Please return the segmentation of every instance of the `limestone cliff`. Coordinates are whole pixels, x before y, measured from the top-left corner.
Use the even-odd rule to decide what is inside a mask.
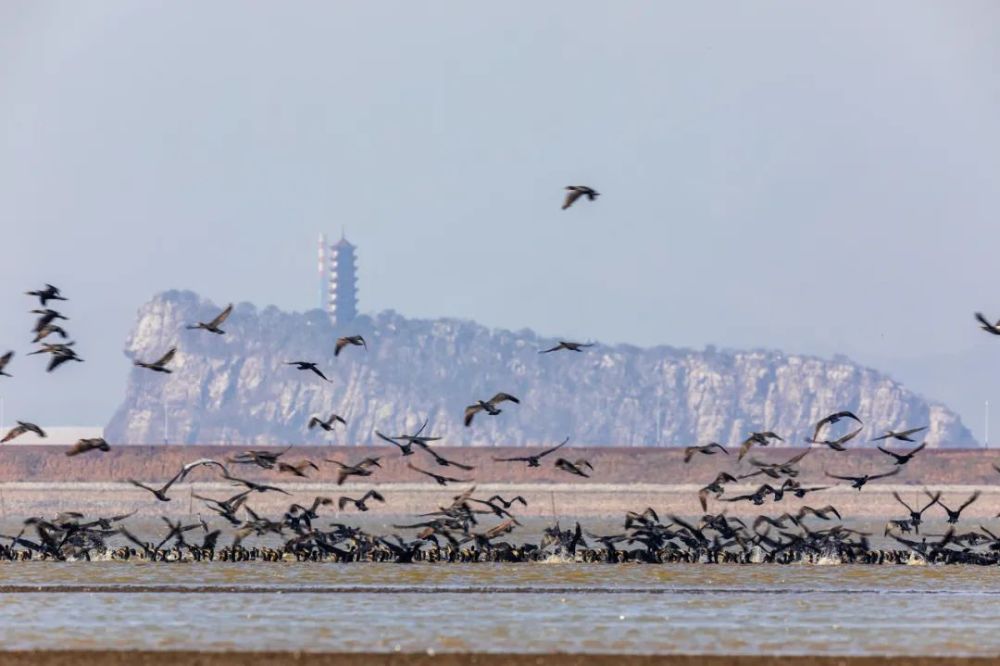
[[[569,436],[579,445],[678,446],[711,441],[738,443],[750,430],[771,429],[799,445],[809,433],[809,424],[831,411],[850,408],[865,421],[864,442],[877,430],[899,426],[930,425],[926,438],[930,446],[968,446],[975,442],[956,414],[909,391],[885,375],[843,359],[827,360],[772,351],[685,350],[668,347],[594,346],[581,353],[563,352],[541,355],[537,351],[556,342],[529,331],[490,330],[472,322],[453,320],[411,320],[390,311],[355,320],[347,330],[335,329],[323,312],[285,313],[271,306],[262,310],[240,303],[224,326],[226,336],[184,330],[184,324],[211,319],[220,308],[190,292],[167,292],[144,305],[124,350],[129,358],[151,359],[175,344],[179,349],[169,376],[134,368],[124,401],[106,430],[111,442],[160,443],[166,426],[170,443],[318,443],[361,444],[373,441],[375,428],[390,434],[414,430],[427,417],[430,432],[452,445],[520,445],[553,442]],[[501,416],[479,416],[471,428],[462,427],[463,406],[502,390],[520,397],[522,405],[505,404]],[[305,429],[310,415],[343,414],[349,424],[332,435]],[[369,350],[351,347],[334,359],[333,340],[344,334],[363,334]],[[331,382],[283,364],[295,360],[317,361]]]

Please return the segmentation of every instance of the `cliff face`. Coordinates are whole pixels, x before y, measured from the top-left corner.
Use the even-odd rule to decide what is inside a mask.
[[[175,344],[179,350],[169,376],[134,368],[124,401],[106,429],[110,442],[159,443],[167,439],[172,443],[225,443],[244,444],[318,443],[361,444],[375,441],[374,429],[393,434],[415,430],[427,418],[430,432],[449,445],[522,445],[555,442],[569,435],[577,445],[669,446],[708,442],[739,443],[751,430],[770,429],[799,445],[810,433],[810,424],[830,412],[848,408],[865,420],[864,442],[888,427],[928,425],[928,446],[969,446],[975,441],[955,413],[910,392],[887,376],[844,360],[825,360],[770,351],[730,351],[594,346],[582,353],[564,352],[542,355],[536,352],[556,342],[527,331],[489,330],[474,323],[454,320],[408,320],[392,312],[357,319],[345,330],[333,326],[323,312],[291,313],[239,304],[224,326],[226,336],[183,330],[185,324],[211,319],[221,308],[189,292],[167,292],[144,305],[124,350],[128,358],[153,359]],[[522,405],[505,403],[499,417],[478,416],[470,429],[461,425],[464,406],[502,390],[520,397]],[[342,414],[349,423],[332,434],[306,430],[310,415]],[[362,334],[368,342],[368,351],[350,346],[334,359],[333,340],[347,334]],[[315,361],[332,382],[283,364],[295,360]]]

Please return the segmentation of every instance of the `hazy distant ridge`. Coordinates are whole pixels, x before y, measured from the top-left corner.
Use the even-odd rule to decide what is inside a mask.
[[[169,439],[172,443],[371,442],[375,428],[391,433],[415,428],[429,416],[433,433],[453,445],[522,445],[557,441],[568,435],[580,445],[669,446],[711,441],[735,444],[752,429],[769,428],[799,444],[808,434],[807,425],[834,409],[853,409],[869,426],[864,439],[870,439],[871,429],[900,424],[931,426],[927,439],[931,446],[969,446],[975,442],[956,414],[943,405],[928,402],[881,373],[841,359],[826,360],[771,351],[686,350],[667,347],[595,346],[582,353],[537,354],[556,340],[527,331],[490,330],[468,320],[409,320],[391,311],[357,319],[347,329],[337,330],[322,312],[286,313],[271,306],[260,311],[248,304],[239,305],[225,326],[226,336],[183,330],[184,324],[211,319],[222,304],[209,303],[190,292],[169,291],[143,305],[124,349],[128,357],[155,358],[173,344],[180,348],[170,376],[135,369],[130,376],[126,396],[106,430],[111,442],[155,444],[164,440],[164,404],[167,408]],[[521,397],[523,405],[506,405],[500,417],[479,417],[471,429],[461,426],[463,406],[502,389]],[[336,411],[348,420],[348,428],[332,436],[306,431],[308,416]],[[332,345],[338,334],[364,334],[370,349],[348,348],[335,360]],[[295,359],[317,361],[332,383],[282,364]]]

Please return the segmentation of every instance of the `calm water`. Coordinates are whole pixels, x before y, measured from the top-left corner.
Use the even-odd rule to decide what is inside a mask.
[[[883,654],[1000,655],[1000,570],[976,567],[623,565],[534,564],[412,565],[282,563],[143,564],[132,562],[70,563],[0,563],[0,586],[38,586],[39,591],[0,594],[0,639],[5,648],[280,649],[318,651],[476,651],[776,654]],[[153,591],[157,585],[180,591]]]

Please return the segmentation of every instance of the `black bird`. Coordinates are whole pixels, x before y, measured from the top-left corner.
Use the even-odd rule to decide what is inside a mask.
[[[135,366],[147,369],[156,372],[171,374],[172,370],[168,369],[166,366],[175,356],[177,349],[175,347],[169,349],[164,355],[155,361],[149,363],[137,360],[133,362]]]
[[[722,445],[716,442],[712,442],[703,446],[689,446],[684,449],[684,457],[683,461],[685,464],[689,462],[696,453],[707,455],[714,455],[718,451],[728,455],[728,450]]]
[[[0,441],[0,443],[5,443],[11,441],[17,437],[28,432],[31,432],[44,439],[47,435],[40,427],[30,422],[16,421],[16,425],[10,429],[6,435]]]
[[[356,464],[352,465],[346,464],[334,459],[325,459],[326,462],[336,464],[339,468],[337,481],[337,485],[342,485],[345,480],[350,476],[371,476],[374,472],[373,467],[377,467],[381,468],[378,457],[369,457]]]
[[[464,423],[466,427],[470,426],[474,417],[478,412],[483,411],[492,416],[498,415],[503,411],[496,406],[505,401],[510,401],[516,404],[520,404],[520,400],[514,396],[503,392],[499,392],[487,401],[480,400],[476,403],[465,408],[464,417]]]
[[[838,520],[842,520],[841,514],[831,504],[818,509],[805,505],[801,507],[796,516],[797,520],[800,521],[807,515],[813,515],[822,520],[830,520],[829,515],[831,514],[836,516]]]
[[[510,457],[511,458],[493,458],[494,461],[505,462],[526,462],[528,467],[540,467],[540,459],[545,456],[557,450],[569,442],[569,436],[560,443],[560,444],[534,455]]]
[[[900,431],[888,431],[883,435],[875,438],[871,441],[879,441],[887,439],[894,439],[902,441],[911,442],[915,441],[909,436],[927,429],[927,426]]]
[[[862,425],[862,422],[856,415],[849,411],[843,410],[829,415],[818,421],[815,426],[812,440],[817,440],[820,432],[824,426],[834,424],[845,418],[848,418],[853,420]]]
[[[916,447],[905,454],[899,454],[879,446],[875,447],[880,451],[894,458],[896,465],[904,465],[910,461],[916,454],[925,448],[926,442]]]
[[[748,501],[755,505],[762,505],[766,500],[767,496],[775,494],[775,489],[767,483],[760,485],[753,493],[729,497],[716,498],[721,501],[728,502]]]
[[[239,464],[252,464],[265,469],[273,469],[280,457],[286,453],[292,447],[287,447],[285,450],[275,452],[264,450],[248,450],[226,459],[228,463]]]
[[[93,450],[98,450],[105,452],[110,450],[109,444],[101,437],[95,438],[85,438],[79,439],[75,445],[65,452],[65,456],[73,456]]]
[[[822,444],[836,451],[846,451],[847,449],[843,445],[857,437],[864,428],[860,427],[834,440],[825,439],[821,440],[815,438],[807,440],[809,443]]]
[[[510,509],[515,502],[519,502],[523,506],[527,507],[528,505],[525,499],[519,495],[514,497],[509,500],[504,499],[501,495],[493,495],[486,501],[491,503],[495,501],[506,509]]]
[[[415,443],[430,455],[432,456],[437,464],[444,467],[453,466],[463,470],[470,471],[475,467],[447,459],[432,449],[426,444],[419,441],[413,442]]]
[[[317,367],[316,363],[301,361],[295,361],[291,362],[286,362],[285,365],[293,365],[299,370],[309,370],[313,372],[325,381],[330,381]]]
[[[185,328],[189,330],[204,330],[212,333],[221,335],[226,332],[218,327],[229,317],[233,310],[233,304],[229,304],[224,310],[213,319],[207,323],[203,322],[199,322],[194,325],[189,325]]]
[[[428,442],[440,440],[442,437],[422,436],[421,434],[427,426],[429,421],[426,418],[424,422],[421,426],[413,435],[404,434],[391,437],[383,434],[376,430],[376,435],[382,439],[400,448],[401,454],[405,457],[413,454],[412,446],[417,445],[429,451]],[[406,442],[405,444],[401,444],[399,440]]]
[[[69,320],[69,318],[54,310],[49,308],[41,309],[32,310],[31,313],[40,315],[33,330],[36,333],[53,322],[58,319],[65,320]]]
[[[171,500],[166,494],[172,485],[182,478],[184,471],[182,470],[169,480],[160,488],[155,488],[142,483],[134,479],[128,479],[128,482],[136,487],[144,489],[150,492],[161,502],[167,502]]]
[[[62,296],[60,290],[56,287],[50,284],[46,284],[44,289],[31,291],[26,292],[26,295],[36,296],[44,308],[49,300],[59,300],[64,301],[69,300]]]
[[[976,312],[975,317],[980,323],[983,330],[995,335],[1000,335],[1000,320],[995,324],[989,322],[982,313]]]
[[[578,199],[582,196],[586,196],[589,201],[594,201],[600,194],[593,189],[587,186],[577,185],[566,186],[567,193],[562,208],[564,210],[568,209]]]
[[[409,456],[414,454],[412,443],[408,442],[404,443],[399,442],[395,439],[384,434],[376,430],[375,433],[378,437],[398,447],[403,457]]]
[[[304,470],[311,468],[315,470],[320,469],[317,465],[311,461],[307,460],[303,460],[297,464],[278,462],[278,473],[290,473],[297,477],[308,478]]]
[[[769,431],[762,432],[753,432],[741,443],[738,461],[742,459],[754,444],[758,444],[762,446],[768,446],[771,440],[784,441],[780,436],[773,432]]]
[[[918,511],[914,509],[910,506],[901,498],[897,492],[893,492],[893,497],[906,508],[910,516],[909,523],[915,530],[918,535],[920,532],[919,527],[922,523],[922,514],[939,502],[940,496],[940,492],[930,496],[931,501]]]
[[[948,516],[947,522],[950,524],[956,524],[965,508],[967,507],[977,500],[980,496],[980,491],[976,490],[968,499],[955,510],[953,510],[946,506],[940,499],[940,493],[937,493],[937,502],[946,512]],[[935,496],[926,491],[924,492],[933,499]]]
[[[356,346],[363,346],[367,352],[367,343],[361,335],[355,335],[353,336],[345,336],[337,339],[335,345],[335,357],[339,355],[345,346],[349,345]]]
[[[553,466],[568,473],[587,478],[591,476],[582,470],[585,467],[591,470],[594,469],[591,463],[585,459],[579,459],[575,461],[571,461],[563,458],[558,458]]]
[[[318,426],[328,432],[334,430],[334,425],[338,421],[346,426],[347,423],[345,419],[334,412],[326,421],[316,416],[312,416],[308,423],[308,429],[312,430],[314,427]]]
[[[772,478],[777,479],[782,476],[795,477],[799,473],[795,466],[807,455],[811,452],[810,448],[781,463],[765,463],[752,457],[750,461],[751,465],[760,469],[763,473]]]
[[[0,356],[0,376],[13,377],[9,373],[5,372],[5,369],[9,364],[14,355],[14,351],[8,351],[2,356]]]
[[[242,522],[237,518],[236,513],[252,491],[249,489],[224,500],[219,500],[194,494],[191,497],[210,503],[210,509],[214,511],[229,522],[235,526],[239,526]]]
[[[228,480],[241,485],[253,491],[262,493],[270,491],[279,492],[283,494],[289,495],[291,494],[279,487],[271,485],[258,483],[253,481],[232,476],[228,471],[224,471],[223,477]]]
[[[826,472],[826,476],[840,480],[851,481],[851,486],[860,491],[864,485],[870,481],[897,475],[902,469],[898,467],[888,473],[868,475],[868,474],[859,477],[851,476],[844,476],[834,475]]]
[[[699,501],[702,507],[703,511],[707,511],[707,499],[709,494],[714,494],[717,500],[724,492],[723,485],[727,483],[735,483],[738,479],[731,475],[725,472],[720,472],[712,482],[700,489],[698,493]]]
[[[541,354],[554,352],[561,350],[565,350],[577,352],[582,352],[584,348],[594,346],[594,343],[582,343],[566,341],[560,341],[557,345],[551,348],[539,351]]]
[[[385,499],[381,494],[374,490],[369,490],[359,499],[355,499],[345,496],[340,497],[338,501],[339,510],[343,511],[347,504],[353,504],[358,511],[365,512],[369,510],[366,504],[367,499],[372,499],[384,503]]]
[[[60,336],[64,340],[68,338],[67,332],[61,327],[53,323],[49,323],[34,332],[36,333],[33,343],[37,343],[51,335],[56,334]]]
[[[472,481],[469,479],[460,479],[448,477],[424,470],[408,463],[409,468],[432,478],[440,485],[446,486],[448,482],[461,483],[466,483]]]

